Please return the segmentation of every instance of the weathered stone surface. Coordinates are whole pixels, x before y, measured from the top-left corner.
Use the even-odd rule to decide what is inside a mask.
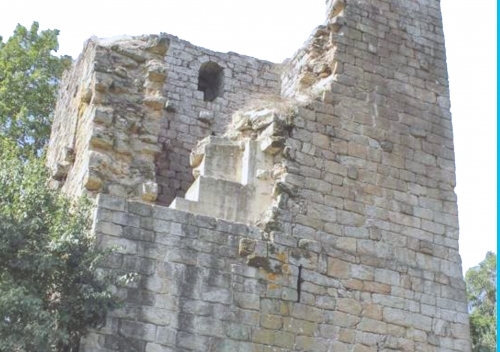
[[[124,308],[110,314],[106,328],[92,333],[82,344],[83,351],[377,351],[470,351],[466,299],[458,251],[458,226],[449,97],[441,20],[438,1],[327,0],[326,22],[315,29],[304,45],[282,66],[232,53],[223,54],[200,48],[170,35],[91,39],[63,82],[56,110],[47,161],[54,174],[53,184],[72,197],[85,193],[97,198],[93,229],[103,247],[118,247],[102,266],[118,273],[135,271],[139,280],[114,290],[125,302]]]

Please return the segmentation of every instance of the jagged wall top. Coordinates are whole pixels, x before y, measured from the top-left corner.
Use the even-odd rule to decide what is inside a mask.
[[[94,227],[104,245],[121,245],[121,251],[106,265],[113,270],[135,270],[142,276],[136,285],[116,288],[128,306],[111,316],[105,329],[89,337],[85,351],[260,351],[340,351],[344,352],[412,351],[439,352],[470,351],[466,297],[458,250],[458,213],[456,204],[453,141],[443,34],[438,0],[345,0],[343,9],[314,31],[304,46],[284,65],[281,77],[272,64],[234,54],[213,53],[172,38],[166,55],[140,61],[118,52],[126,47],[95,46],[95,55],[79,61],[95,80],[90,101],[76,89],[79,73],[64,87],[70,114],[64,114],[64,104],[58,106],[60,114],[75,122],[76,142],[74,166],[61,178],[62,186],[81,185],[77,165],[86,165],[93,182],[82,184],[116,196],[100,195]],[[206,204],[187,212],[151,204],[156,184],[159,203],[184,195],[194,179],[190,166],[190,150],[200,140],[209,136],[206,146],[194,157],[195,174],[211,177],[211,185],[242,179],[241,175],[212,168],[222,162],[209,153],[224,150],[230,167],[239,168],[243,150],[233,143],[226,149],[224,130],[233,112],[247,105],[247,98],[263,97],[269,103],[291,104],[294,113],[280,134],[274,134],[272,113],[264,129],[253,128],[252,112],[242,111],[231,126],[237,140],[254,144],[247,151],[273,154],[249,169],[254,177],[265,177],[269,168],[277,170],[271,195],[266,182],[264,207],[271,205],[257,228],[242,224],[242,214],[216,213],[231,194],[211,193],[209,198],[186,196]],[[221,70],[224,74],[222,95],[207,103],[203,87],[219,88]],[[279,143],[260,143],[265,133]],[[251,111],[263,111],[257,105]],[[149,203],[129,199],[141,198]]]
[[[231,113],[249,102],[264,96],[277,96],[279,92],[279,65],[232,53],[223,54],[200,48],[170,35],[121,37],[108,40],[91,39],[69,73],[64,78],[56,109],[48,155],[48,164],[53,170],[54,182],[70,195],[78,195],[84,190],[140,199],[167,204],[177,195],[183,195],[193,180],[189,163],[189,153],[199,139],[214,134],[222,134],[229,123]],[[218,82],[223,88],[215,99],[207,99],[207,76],[219,72],[223,73]]]

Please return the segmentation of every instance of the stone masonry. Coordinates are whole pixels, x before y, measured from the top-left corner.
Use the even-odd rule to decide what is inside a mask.
[[[137,272],[137,281],[113,289],[126,305],[108,316],[106,327],[94,331],[81,342],[83,351],[198,352],[259,352],[309,351],[313,352],[470,351],[467,305],[458,246],[458,221],[452,127],[444,40],[439,0],[327,0],[326,19],[292,57],[280,65],[232,53],[216,53],[166,34],[108,39],[91,38],[62,83],[47,159],[52,173],[52,184],[73,198],[85,193],[96,199],[93,229],[103,247],[115,246],[118,251],[108,258],[103,268],[118,273]]]

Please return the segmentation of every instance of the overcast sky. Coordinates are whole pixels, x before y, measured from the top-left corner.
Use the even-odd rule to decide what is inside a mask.
[[[203,47],[222,52],[232,51],[280,63],[299,49],[316,25],[323,24],[325,8],[324,0],[145,0],[138,1],[120,0],[0,0],[1,15],[0,34],[6,39],[11,35],[17,23],[28,27],[34,21],[38,21],[42,29],[59,29],[60,54],[67,54],[76,58],[82,49],[84,41],[91,36],[108,37],[126,34],[134,35],[145,34],[169,33]],[[496,0],[475,0],[472,6],[469,0],[441,0],[444,20],[452,105],[457,171],[457,191],[459,202],[460,236],[460,249],[464,270],[479,263],[488,251],[496,251],[496,13]]]

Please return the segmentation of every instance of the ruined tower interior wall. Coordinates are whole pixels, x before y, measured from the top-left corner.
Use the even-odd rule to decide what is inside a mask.
[[[140,274],[136,284],[115,288],[127,306],[109,316],[107,327],[84,340],[84,351],[374,351],[470,351],[468,316],[458,248],[458,225],[450,103],[439,1],[349,0],[328,2],[328,20],[314,31],[307,43],[284,66],[281,82],[271,64],[233,55],[208,57],[230,73],[235,80],[231,92],[209,104],[197,90],[198,70],[202,63],[195,54],[208,52],[168,36],[122,40],[111,45],[101,43],[106,70],[119,70],[109,57],[117,57],[131,63],[118,73],[100,96],[107,98],[99,105],[114,111],[109,125],[96,121],[92,124],[112,134],[112,143],[92,132],[89,149],[110,158],[108,165],[91,168],[102,182],[99,195],[94,227],[103,244],[122,247],[106,266],[119,272],[135,271]],[[160,201],[181,194],[190,181],[176,175],[189,175],[189,148],[209,133],[221,134],[231,118],[230,133],[206,142],[232,148],[248,140],[261,143],[257,153],[272,150],[274,169],[270,207],[258,222],[248,225],[154,205],[148,195],[155,182],[164,176],[168,191],[158,191]],[[134,182],[108,171],[129,154],[134,154],[123,162],[137,172]],[[242,96],[266,93],[265,110],[257,103],[245,108],[251,112],[231,115],[235,109],[245,109]],[[286,123],[269,113],[269,102],[285,100],[290,115]],[[240,73],[222,58],[239,62],[251,76]],[[121,134],[121,121],[140,119]],[[152,170],[150,179],[137,165],[139,161]],[[162,161],[163,147],[176,152]],[[268,170],[255,170],[254,178],[273,173]],[[263,144],[262,136],[281,143]],[[161,170],[175,170],[164,175],[156,169],[162,160]],[[72,183],[70,170],[63,188]],[[138,196],[150,203],[129,200]],[[115,151],[126,140],[124,151]],[[281,88],[282,100],[275,98]]]
[[[71,72],[63,80],[54,120],[54,126],[48,153],[48,164],[53,170],[54,177],[63,191],[71,195],[79,195],[82,191],[101,192],[124,197],[135,197],[168,205],[176,195],[182,196],[193,180],[189,163],[189,154],[198,141],[207,136],[222,134],[229,123],[231,114],[249,102],[280,95],[280,65],[232,53],[223,54],[200,48],[170,35],[153,36],[112,38],[108,40],[90,39]],[[217,64],[222,70],[221,87],[218,98],[211,102],[204,100],[204,93],[198,90],[200,68],[208,62]]]
[[[158,199],[159,203],[168,205],[175,196],[182,196],[193,181],[192,169],[189,163],[189,154],[199,141],[209,135],[220,135],[224,133],[231,120],[231,114],[248,104],[252,104],[264,98],[268,99],[279,96],[280,84],[280,65],[232,53],[219,53],[197,47],[187,42],[178,40],[171,40],[171,47],[165,59],[169,74],[164,87],[166,97],[173,105],[176,113],[167,114],[168,123],[162,124],[159,140],[163,148],[162,153],[165,158],[159,158],[157,164],[157,182],[163,186]],[[211,102],[203,101],[203,93],[197,90],[200,66],[207,62],[216,62],[223,70],[223,86],[222,95]]]

